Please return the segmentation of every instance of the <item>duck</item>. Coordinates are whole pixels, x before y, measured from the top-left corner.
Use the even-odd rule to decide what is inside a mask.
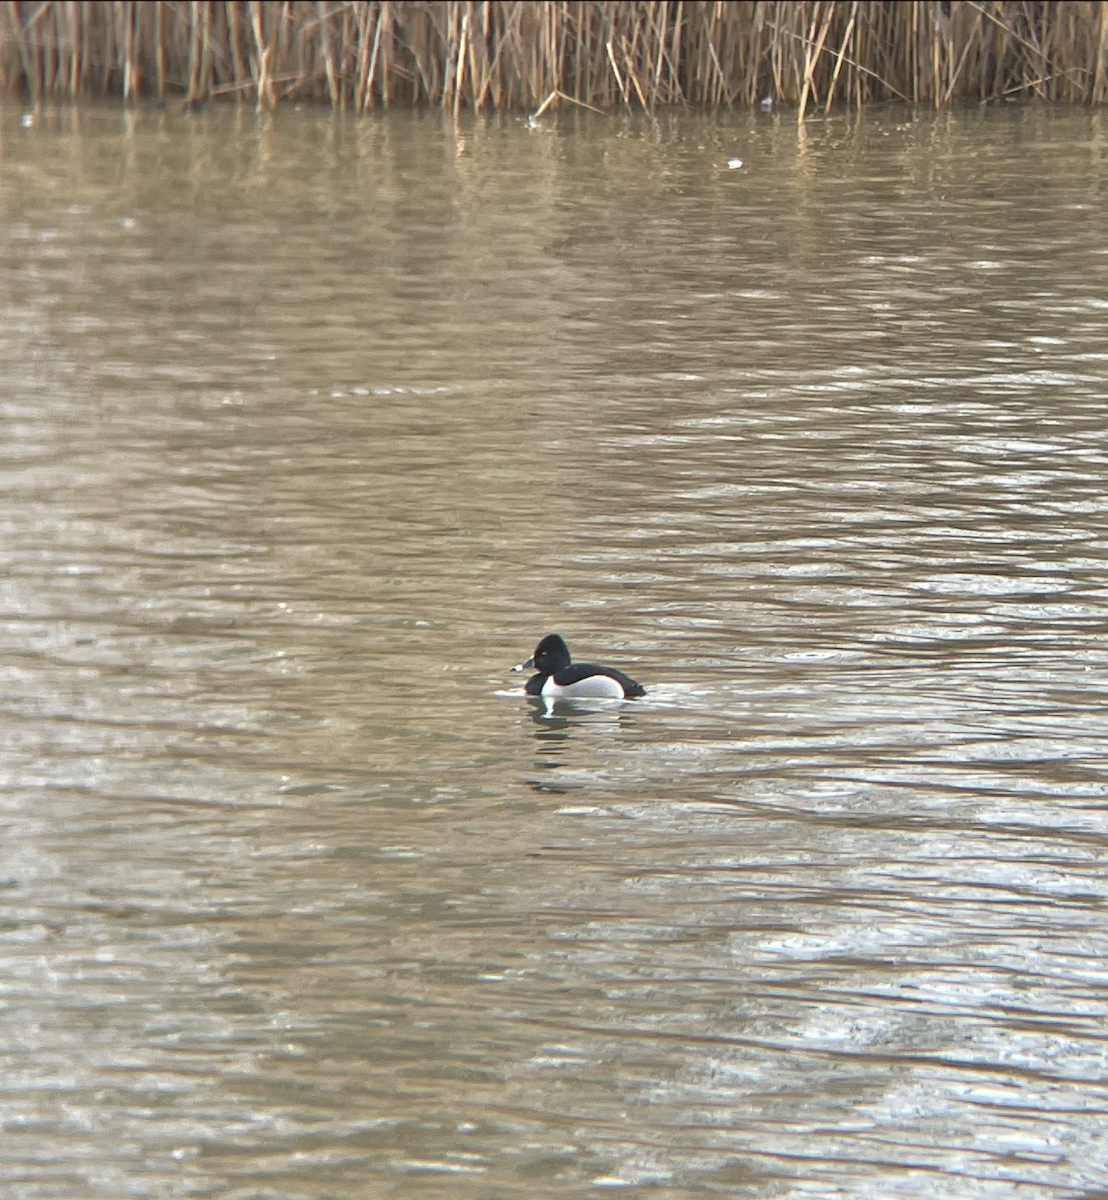
[[[571,697],[622,699],[642,697],[646,694],[643,686],[617,669],[592,663],[574,663],[565,640],[558,633],[549,633],[540,640],[531,658],[511,669],[516,672],[533,669],[537,672],[526,681],[525,691],[528,695],[548,698]]]

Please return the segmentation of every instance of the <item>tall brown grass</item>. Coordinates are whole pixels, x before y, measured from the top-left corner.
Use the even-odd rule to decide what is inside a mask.
[[[531,109],[569,101],[600,108],[678,105],[754,105],[766,96],[799,112],[892,99],[933,106],[1015,97],[1084,104],[1108,102],[1108,1],[934,0],[909,4],[874,0],[442,0],[8,0],[0,5],[0,87],[43,97],[176,97],[187,103],[222,97],[264,108],[283,100],[322,101],[357,112],[396,105],[434,105],[450,110],[494,108]]]

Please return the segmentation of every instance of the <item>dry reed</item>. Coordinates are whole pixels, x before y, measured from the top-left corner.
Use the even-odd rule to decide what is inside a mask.
[[[0,3],[0,86],[32,97],[175,97],[188,104],[224,96],[265,109],[282,100],[320,101],[357,112],[394,105],[436,105],[453,112],[491,108],[536,109],[567,101],[596,108],[756,104],[766,96],[803,114],[811,108],[894,99],[933,106],[1016,97],[1085,104],[1108,102],[1108,1],[938,0],[907,4],[878,0],[544,0],[37,0]]]

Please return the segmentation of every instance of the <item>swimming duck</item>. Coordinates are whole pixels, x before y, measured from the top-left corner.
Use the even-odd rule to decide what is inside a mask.
[[[561,697],[576,697],[621,699],[645,696],[644,687],[617,669],[590,663],[573,663],[568,646],[561,636],[550,632],[539,642],[532,657],[511,670],[518,672],[533,668],[538,673],[528,678],[525,688],[526,694],[551,699]]]

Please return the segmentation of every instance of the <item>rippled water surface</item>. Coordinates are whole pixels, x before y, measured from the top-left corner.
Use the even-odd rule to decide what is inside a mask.
[[[896,108],[796,124],[790,116],[545,117],[540,130],[506,117],[454,126],[436,116],[46,111],[25,124],[11,107],[0,117],[0,673],[0,1160],[7,1194],[22,1200],[221,1197],[231,1200],[601,1197],[1090,1197],[1108,1194],[1108,407],[1108,114],[1012,108],[939,116]],[[548,629],[646,683],[642,702],[542,709],[507,672]]]

